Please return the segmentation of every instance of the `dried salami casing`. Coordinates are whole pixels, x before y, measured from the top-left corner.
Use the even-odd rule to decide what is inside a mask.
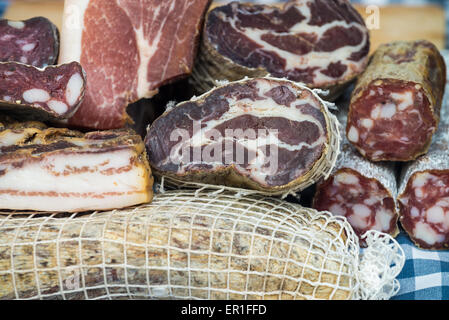
[[[152,299],[285,299],[388,299],[398,291],[397,276],[404,264],[404,254],[396,241],[373,237],[372,255],[366,254],[360,257],[357,239],[348,223],[344,219],[276,199],[260,196],[238,197],[233,193],[214,194],[209,192],[176,191],[157,194],[151,204],[124,210],[71,215],[55,214],[48,216],[23,216],[0,215],[0,299],[121,299],[125,298]],[[373,272],[374,265],[380,272]]]
[[[400,209],[400,220],[401,224],[412,240],[419,247],[425,249],[449,249],[449,119],[448,121],[449,112],[447,111],[442,115],[440,125],[435,135],[431,146],[427,154],[404,166],[401,172],[398,202]]]
[[[15,21],[3,19],[0,20],[0,62],[19,62],[41,68],[50,65],[54,65],[58,59],[59,49],[59,32],[56,26],[45,17],[37,17],[22,21]]]
[[[15,116],[21,120],[39,120],[43,121],[51,119],[66,119],[72,116],[76,111],[83,100],[86,86],[86,77],[83,69],[79,63],[75,62],[67,64],[55,66],[51,66],[41,69],[32,66],[14,62],[0,63],[0,110]]]
[[[370,44],[368,31],[362,18],[347,0],[297,0],[287,2],[281,10],[278,6],[247,4],[235,2],[212,9],[207,15],[199,52],[192,77],[196,89],[202,93],[218,85],[220,80],[239,80],[245,77],[257,77],[269,75],[303,83],[310,87],[330,90],[325,100],[334,100],[350,81],[363,71],[367,63]]]
[[[438,124],[440,111],[446,79],[446,69],[444,60],[436,47],[428,41],[415,41],[407,42],[399,41],[380,46],[372,58],[368,67],[358,80],[352,96],[346,131],[348,139],[363,155],[372,161],[405,161],[414,160],[419,156],[426,153]]]
[[[398,224],[399,215],[396,202],[397,193],[396,170],[394,163],[380,162],[374,163],[361,156],[343,136],[342,138],[341,151],[334,170],[328,179],[318,183],[313,201],[313,207],[320,211],[328,211],[336,215],[345,216],[359,237],[369,230],[377,230],[395,236],[399,233]],[[346,122],[347,110],[342,109],[337,117],[342,125],[341,131],[344,137],[343,128]],[[366,246],[365,242],[360,239],[360,246]]]
[[[244,188],[279,195],[303,189],[330,173],[338,155],[340,137],[338,131],[336,118],[328,111],[325,103],[312,90],[291,81],[272,78],[257,78],[234,82],[215,89],[197,98],[181,103],[155,120],[149,128],[145,141],[151,166],[155,175],[162,176],[180,181]]]
[[[106,210],[125,207],[152,201],[152,187],[153,182],[142,139],[132,130],[117,130],[83,133],[62,128],[47,128],[44,124],[36,122],[26,122],[24,123],[3,123],[0,127],[0,208],[11,210],[24,210],[62,212],[75,212],[93,210]]]

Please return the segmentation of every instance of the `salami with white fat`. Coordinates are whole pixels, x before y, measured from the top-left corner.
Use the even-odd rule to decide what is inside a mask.
[[[330,173],[338,155],[339,137],[336,117],[330,114],[324,102],[312,91],[291,81],[272,78],[258,78],[233,82],[215,89],[197,98],[181,103],[155,120],[148,130],[146,141],[150,163],[155,175],[173,178],[177,180],[214,185],[223,185],[280,195],[303,189]]]
[[[380,46],[374,55],[367,69],[360,77],[353,92],[346,131],[348,139],[363,155],[372,161],[410,161],[427,152],[434,133],[438,125],[439,116],[446,78],[446,72],[445,63],[437,48],[430,42],[422,40],[407,42],[399,41]]]
[[[401,175],[398,201],[400,209],[400,220],[401,224],[410,237],[417,246],[424,249],[449,249],[449,121],[447,117],[449,113],[447,109],[442,115],[440,125],[428,153],[403,167]]]
[[[327,100],[334,100],[346,85],[365,69],[367,63],[370,46],[369,33],[362,18],[347,0],[293,0],[286,3],[282,8],[278,6],[241,3],[235,1],[229,4],[215,8],[207,14],[199,55],[193,73],[193,81],[197,89],[202,92],[209,90],[222,80],[234,81],[245,77],[272,76],[303,83],[312,88],[329,89]]]
[[[43,69],[15,62],[4,62],[0,64],[0,111],[6,112],[10,115],[20,120],[40,120],[67,119],[73,115],[83,100],[86,84],[86,76],[80,64],[76,62],[57,66],[49,66]]]
[[[328,211],[335,215],[345,216],[359,238],[369,230],[377,230],[395,236],[399,233],[398,224],[399,216],[396,203],[397,191],[395,168],[394,164],[385,162],[373,163],[361,156],[343,136],[341,151],[335,169],[328,179],[320,182],[317,186],[312,206],[319,211]],[[343,128],[346,121],[347,110],[342,110],[338,116]],[[360,245],[365,246],[364,240],[360,239]]]
[[[36,17],[22,21],[15,21],[4,19],[0,19],[0,62],[18,62],[34,66],[40,68],[56,64],[59,52],[59,32],[56,26],[45,17]]]

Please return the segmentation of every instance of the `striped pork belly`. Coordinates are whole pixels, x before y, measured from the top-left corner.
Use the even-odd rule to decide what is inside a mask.
[[[152,179],[146,156],[144,145],[140,137],[130,130],[114,130],[98,132],[83,133],[66,129],[47,128],[41,123],[30,122],[24,123],[3,124],[0,133],[0,209],[62,212],[75,212],[121,208],[152,201]]]

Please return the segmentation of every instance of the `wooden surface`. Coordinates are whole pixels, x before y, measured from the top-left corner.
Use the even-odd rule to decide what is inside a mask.
[[[380,7],[379,16],[379,29],[371,29],[372,50],[374,50],[379,44],[395,40],[405,40],[426,39],[436,44],[439,48],[443,48],[445,44],[445,14],[444,9],[436,6],[421,6],[417,7],[397,6],[388,6],[384,7]],[[63,0],[15,0],[11,5],[7,11],[5,17],[9,19],[18,20],[26,19],[35,16],[46,16],[60,28],[62,24]],[[366,18],[370,18],[370,14],[364,6],[357,6],[358,11]]]

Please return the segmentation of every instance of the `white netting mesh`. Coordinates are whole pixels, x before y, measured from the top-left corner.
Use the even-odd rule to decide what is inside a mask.
[[[280,200],[258,196],[236,197],[233,192],[209,193],[198,191],[171,191],[156,195],[153,203],[129,209],[87,214],[42,214],[16,215],[11,213],[0,216],[0,298],[35,299],[81,299],[154,298],[224,299],[343,299],[376,298],[375,294],[364,295],[362,276],[359,271],[359,251],[358,240],[345,218],[335,217]],[[389,263],[383,276],[391,287],[397,270],[388,271]],[[374,255],[378,266],[391,259]],[[391,252],[397,261],[401,260],[400,252]],[[386,297],[384,288],[378,288],[382,298]],[[376,246],[375,239],[367,244]],[[382,247],[381,254],[387,253]]]

